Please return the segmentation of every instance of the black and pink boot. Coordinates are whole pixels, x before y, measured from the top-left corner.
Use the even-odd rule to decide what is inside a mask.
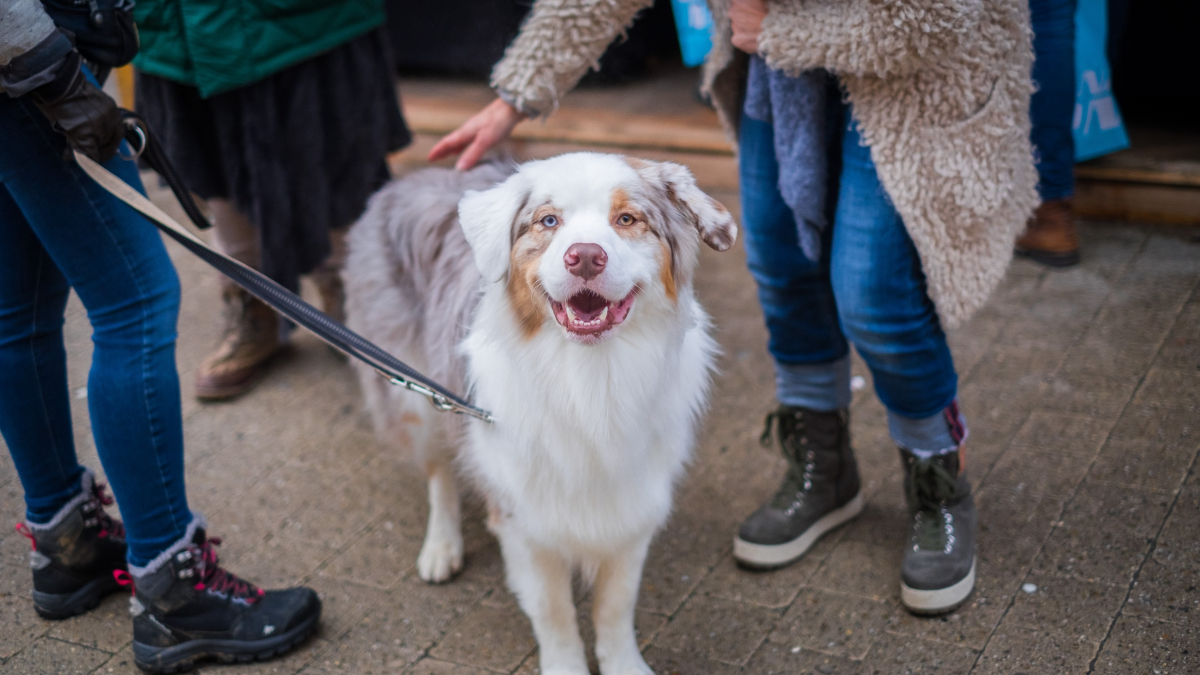
[[[132,647],[136,666],[153,673],[173,673],[191,670],[200,658],[214,658],[225,663],[265,660],[288,652],[315,631],[321,614],[321,602],[314,591],[305,587],[265,591],[220,567],[215,547],[221,539],[206,537],[204,520],[196,514],[186,537],[143,568],[130,568],[135,595],[132,601],[134,635]]]
[[[29,539],[33,549],[30,554],[33,580],[33,599],[37,613],[45,619],[60,620],[83,613],[96,606],[102,598],[120,589],[113,572],[126,570],[126,547],[123,524],[107,514],[103,508],[114,501],[105,493],[103,484],[95,483],[94,474],[89,470],[81,478],[82,492],[61,508],[47,524],[23,522],[16,528]]]

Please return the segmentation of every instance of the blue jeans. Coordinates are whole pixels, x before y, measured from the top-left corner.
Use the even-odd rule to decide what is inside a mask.
[[[1038,162],[1039,181],[1038,188],[1043,201],[1059,200],[1073,195],[1074,146],[1072,132],[1075,97],[1074,15],[1076,8],[1076,0],[1030,0],[1035,58],[1032,76],[1038,88],[1032,97],[1030,108],[1032,127],[1031,136]]]
[[[125,522],[130,562],[141,567],[182,537],[192,517],[185,495],[180,387],[175,364],[175,340],[180,291],[177,275],[155,228],[89,178],[75,163],[62,160],[66,142],[30,102],[0,94],[0,374],[0,428],[24,488],[28,520],[44,524],[79,491],[82,472],[74,449],[63,335],[64,311],[71,287],[77,291],[93,327],[94,351],[87,386],[89,412],[97,449]],[[104,166],[140,191],[142,187],[135,164],[115,157]]]
[[[896,441],[914,450],[942,451],[962,439],[951,439],[944,418],[956,398],[957,378],[952,357],[933,303],[928,296],[919,257],[902,221],[881,185],[868,148],[862,145],[847,110],[843,120],[840,171],[831,226],[826,229],[820,261],[811,261],[800,251],[794,218],[779,193],[772,124],[743,116],[740,123],[739,166],[747,262],[756,283],[769,334],[769,350],[776,361],[781,402],[821,410],[841,408],[850,402],[848,345],[852,342],[870,368],[878,396],[889,411],[889,424]]]

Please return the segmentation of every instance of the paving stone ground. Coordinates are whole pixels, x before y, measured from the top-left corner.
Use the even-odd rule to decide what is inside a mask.
[[[981,512],[979,586],[964,608],[944,618],[913,618],[899,605],[898,575],[903,527],[901,477],[883,412],[860,361],[854,366],[867,385],[854,396],[852,427],[869,505],[859,519],[827,537],[801,561],[781,571],[756,573],[739,570],[730,559],[735,526],[775,488],[783,462],[757,443],[763,414],[772,406],[772,375],[762,322],[740,247],[727,254],[705,253],[697,286],[724,350],[709,415],[688,477],[678,491],[675,514],[648,556],[636,625],[647,659],[660,675],[747,673],[1147,673],[1179,675],[1200,672],[1200,252],[1200,229],[1147,229],[1122,223],[1083,224],[1084,264],[1068,271],[1049,271],[1019,260],[985,309],[951,338],[961,382],[961,403],[970,423],[969,464]],[[188,480],[192,505],[207,515],[230,568],[265,585],[305,583],[318,589],[326,606],[319,636],[282,660],[248,667],[202,666],[203,673],[476,675],[537,672],[536,647],[529,626],[504,585],[500,555],[476,499],[466,508],[466,572],[446,586],[423,585],[413,572],[426,512],[422,475],[375,442],[348,366],[310,335],[300,333],[259,388],[236,402],[203,405],[184,395]],[[113,596],[87,616],[56,623],[41,621],[31,607],[25,540],[9,528],[0,543],[0,674],[133,673],[126,597]],[[174,245],[170,248],[184,285],[178,357],[185,395],[191,391],[194,368],[219,339],[217,276]],[[83,462],[98,469],[83,392],[90,360],[90,330],[82,307],[73,299],[66,322],[76,440]],[[7,454],[0,453],[0,514],[15,522],[22,513],[21,488]],[[717,187],[716,195],[736,210],[736,195]]]

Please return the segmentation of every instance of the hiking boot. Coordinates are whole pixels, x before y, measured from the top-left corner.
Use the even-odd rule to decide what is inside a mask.
[[[31,541],[30,563],[32,568],[34,605],[37,613],[45,619],[60,620],[83,613],[96,606],[102,598],[120,589],[113,572],[126,569],[126,547],[123,524],[105,513],[104,507],[114,502],[104,491],[104,485],[95,482],[93,473],[87,470],[81,478],[82,492],[68,503],[46,524],[21,523],[16,528]]]
[[[1043,202],[1028,222],[1026,231],[1017,239],[1015,249],[1017,254],[1044,265],[1055,267],[1068,267],[1080,263],[1080,248],[1071,201],[1066,199]]]
[[[308,637],[316,628],[321,612],[321,603],[314,591],[305,587],[265,591],[221,568],[214,548],[221,539],[206,537],[202,522],[186,545],[173,547],[151,565],[160,564],[157,568],[133,578],[135,596],[131,601],[134,631],[132,648],[136,665],[146,671],[157,673],[183,672],[192,669],[199,658],[210,657],[226,663],[266,660],[287,652]]]
[[[195,395],[202,400],[219,400],[231,398],[248,391],[266,371],[269,360],[283,348],[280,338],[278,316],[270,307],[239,287],[228,284],[223,293],[226,326],[224,339],[215,352],[206,358],[198,368],[195,380]]]
[[[914,614],[938,614],[951,611],[964,602],[973,590],[975,582],[975,551],[977,515],[969,483],[962,462],[962,449],[923,460],[901,447],[900,452],[905,471],[904,485],[910,516],[910,535],[906,545],[901,574],[902,579],[901,598],[904,605]]]
[[[799,407],[782,405],[767,416],[760,442],[768,448],[773,424],[783,455],[790,465],[781,486],[772,501],[762,506],[743,522],[735,539],[734,559],[743,566],[766,569],[787,565],[802,556],[823,534],[857,516],[864,505],[857,467],[850,444],[848,411],[819,412]]]

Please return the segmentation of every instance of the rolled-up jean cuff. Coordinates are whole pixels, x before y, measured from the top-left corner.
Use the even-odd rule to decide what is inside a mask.
[[[791,364],[775,363],[777,392],[777,399],[781,404],[806,408],[818,411],[827,412],[847,408],[851,400],[851,391],[850,387],[851,369],[850,358],[847,356],[832,362],[819,364]]]
[[[966,439],[968,432],[964,418],[959,409],[957,401],[954,401],[942,411],[932,416],[916,419],[902,417],[888,410],[889,432],[896,444],[920,456],[932,456],[956,451]]]

